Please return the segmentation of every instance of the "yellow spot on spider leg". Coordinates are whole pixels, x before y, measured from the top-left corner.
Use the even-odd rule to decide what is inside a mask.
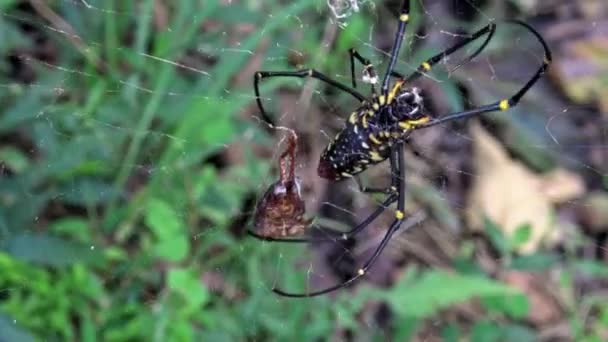
[[[423,62],[421,66],[422,66],[422,67],[425,71],[429,71],[431,69],[431,65],[427,62]]]
[[[370,158],[374,161],[380,161],[384,160],[380,155],[378,152],[374,151],[370,151],[369,154]]]
[[[402,121],[398,123],[399,127],[400,127],[405,130],[409,130],[412,126],[408,121]]]
[[[399,220],[401,220],[405,217],[404,213],[400,210],[397,210],[395,213],[395,217]]]
[[[362,124],[364,128],[368,128],[367,116],[366,118],[365,114],[362,118]]]
[[[409,15],[407,14],[401,14],[399,18],[400,21],[403,22],[407,22],[409,19]]]
[[[377,111],[378,109],[379,111],[379,107],[378,103],[373,103],[372,105],[373,109]]]
[[[499,106],[500,110],[504,111],[509,109],[510,107],[509,101],[506,98],[505,100],[501,100],[499,103]]]
[[[349,120],[349,122],[352,124],[356,124],[357,120],[357,114],[358,113],[354,112],[350,115]]]
[[[422,117],[422,118],[415,120],[406,120],[399,122],[398,126],[402,128],[406,130],[416,127],[415,126],[423,124],[428,122],[431,119],[428,117]]]
[[[384,95],[380,95],[379,98],[379,103],[380,105],[384,105],[386,102],[386,97]]]
[[[375,144],[378,144],[379,145],[383,143],[377,139],[374,135],[375,134],[370,133],[369,135],[369,139]]]
[[[410,120],[409,123],[414,126],[418,125],[423,124],[429,121],[431,119],[428,117],[422,117],[422,118],[415,120]]]
[[[389,93],[388,98],[388,102],[390,105],[394,99],[397,93],[401,87],[403,85],[404,81],[398,81],[394,86]]]

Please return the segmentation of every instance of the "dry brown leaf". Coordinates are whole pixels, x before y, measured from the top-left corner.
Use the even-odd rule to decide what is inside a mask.
[[[561,202],[584,193],[584,185],[577,175],[563,170],[555,171],[545,176],[538,175],[529,170],[522,164],[511,159],[501,145],[482,128],[477,123],[470,128],[474,141],[474,153],[473,160],[476,176],[470,196],[467,217],[469,226],[475,230],[481,230],[484,215],[498,224],[507,236],[512,236],[515,230],[523,224],[530,224],[532,228],[530,239],[520,247],[520,252],[529,253],[535,251],[541,243],[554,241],[556,237],[552,215],[553,203]]]
[[[581,27],[578,31],[578,38],[571,37],[563,41],[555,54],[560,57],[555,60],[554,64],[550,69],[550,73],[571,99],[578,103],[597,103],[603,112],[608,112],[608,89],[605,76],[608,75],[608,39],[605,35],[608,28],[608,22],[600,20],[595,27]]]
[[[584,195],[586,190],[583,178],[579,175],[561,168],[557,168],[546,174],[542,175],[541,191],[547,196],[550,201],[555,204],[567,202],[567,201]]]

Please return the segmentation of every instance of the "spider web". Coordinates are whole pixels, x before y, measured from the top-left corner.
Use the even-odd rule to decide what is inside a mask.
[[[25,175],[8,159],[2,161],[3,178],[13,187],[4,196],[18,196],[14,203],[29,203],[18,218],[2,212],[3,226],[19,222],[19,228],[5,228],[4,240],[10,247],[17,237],[46,233],[84,242],[90,251],[107,250],[115,244],[128,251],[148,248],[145,241],[165,238],[164,229],[177,235],[180,228],[187,232],[192,258],[178,257],[173,249],[166,261],[148,261],[160,273],[165,263],[190,261],[201,269],[201,279],[207,289],[223,298],[241,298],[251,293],[264,292],[268,302],[278,300],[267,291],[277,286],[290,291],[310,291],[327,287],[351,276],[375,250],[392,218],[394,207],[379,218],[353,241],[300,245],[263,242],[244,237],[256,201],[275,180],[277,159],[284,148],[281,133],[272,130],[257,117],[251,80],[255,70],[292,70],[311,65],[342,83],[350,84],[347,48],[354,47],[371,60],[383,77],[396,25],[393,7],[371,1],[298,2],[267,14],[268,8],[257,2],[221,1],[211,7],[192,2],[192,15],[179,14],[180,8],[152,1],[110,8],[104,1],[63,0],[51,5],[34,1],[0,9],[0,22],[16,32],[6,31],[45,48],[14,42],[3,53],[2,100],[7,108],[0,118],[0,149],[21,151],[33,171],[46,169],[38,180],[41,184],[25,184]],[[397,234],[362,283],[391,284],[398,280],[404,269],[400,265],[411,262],[422,266],[445,267],[457,251],[456,237],[464,232],[468,189],[479,175],[472,166],[472,137],[466,121],[429,129],[412,135],[416,153],[408,147],[407,154],[407,213],[418,219]],[[262,97],[267,108],[284,126],[296,129],[300,139],[297,172],[303,183],[308,215],[318,224],[345,231],[369,215],[384,198],[360,193],[355,181],[328,183],[316,176],[318,155],[343,124],[347,114],[356,109],[356,100],[311,80],[283,79],[263,82]],[[549,158],[553,164],[573,169],[591,182],[606,182],[606,167],[588,156],[593,153],[605,153],[605,133],[588,128],[590,137],[571,133],[572,121],[590,114],[586,106],[575,106],[557,97],[543,102],[543,96],[553,93],[544,79],[508,114],[484,115],[483,126],[510,127],[530,140],[502,136],[501,142],[515,158],[529,158],[528,164],[542,169]],[[481,56],[453,72],[450,71],[479,45],[479,42],[437,65],[436,70],[419,80],[430,108],[439,115],[489,103],[513,94],[542,61],[542,48],[524,31],[501,27],[494,40]],[[495,9],[478,8],[471,2],[469,11],[477,18],[465,25],[448,15],[440,1],[417,2],[396,69],[408,75],[424,60],[493,20]],[[390,178],[387,163],[371,168],[360,177],[362,182],[371,186],[387,185]],[[156,226],[150,201],[172,209],[175,217],[164,218],[169,227]],[[61,218],[85,218],[87,233],[71,231]],[[155,289],[146,289],[149,308],[163,301]],[[113,274],[101,282],[112,289],[126,274]],[[362,82],[361,66],[357,65],[358,89],[368,95],[369,85]],[[22,253],[26,261],[39,262],[46,256]],[[70,249],[59,263],[78,262]],[[169,229],[174,219],[181,223],[174,233]],[[152,22],[149,31],[137,23]],[[127,268],[138,266],[135,261],[126,263]],[[123,30],[119,40],[111,34]]]

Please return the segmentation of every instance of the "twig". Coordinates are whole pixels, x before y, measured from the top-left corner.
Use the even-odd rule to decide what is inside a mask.
[[[95,65],[97,68],[106,69],[106,64],[89,49],[87,47],[83,42],[80,36],[76,32],[70,24],[52,10],[44,1],[38,0],[30,0],[31,5],[37,13],[51,24],[52,28],[64,34],[67,38],[85,58],[87,58],[91,64]]]

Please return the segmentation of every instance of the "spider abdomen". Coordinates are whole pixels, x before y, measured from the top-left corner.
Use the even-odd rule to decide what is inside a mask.
[[[318,168],[318,173],[320,177],[336,181],[353,176],[364,171],[370,166],[388,159],[390,148],[396,140],[403,137],[403,130],[395,130],[395,124],[386,119],[384,114],[362,105],[357,111],[353,112],[346,122],[344,127],[326,147],[321,155]]]

